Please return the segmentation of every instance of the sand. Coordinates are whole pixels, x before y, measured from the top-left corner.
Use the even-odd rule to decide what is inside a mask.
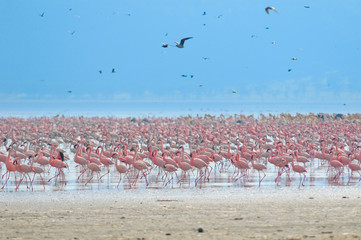
[[[307,239],[361,239],[361,190],[360,186],[346,187],[329,187],[297,189],[292,187],[275,189],[265,188],[256,188],[184,189],[165,189],[161,190],[153,189],[93,191],[52,192],[40,192],[0,193],[0,233],[1,239]]]

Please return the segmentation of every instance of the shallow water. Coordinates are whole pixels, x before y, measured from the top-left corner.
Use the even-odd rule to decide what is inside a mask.
[[[333,180],[335,175],[332,169],[328,171],[328,164],[323,164],[318,159],[314,159],[306,165],[308,172],[303,186],[299,186],[300,178],[299,174],[292,171],[292,168],[288,173],[283,173],[278,183],[274,182],[279,172],[268,162],[266,174],[259,187],[259,177],[258,172],[252,169],[248,171],[247,176],[237,180],[233,177],[235,168],[225,160],[223,166],[218,163],[211,163],[210,165],[213,169],[206,180],[200,181],[196,183],[197,177],[197,171],[193,169],[193,172],[179,183],[182,173],[179,169],[174,175],[172,180],[171,174],[166,178],[163,173],[158,176],[158,168],[153,168],[147,178],[149,185],[147,185],[144,177],[139,177],[136,182],[136,176],[137,172],[131,170],[126,177],[124,174],[118,188],[118,184],[120,177],[114,166],[110,166],[110,173],[106,175],[99,181],[96,173],[91,181],[90,179],[91,175],[86,172],[78,181],[77,179],[80,174],[81,167],[76,165],[73,160],[74,154],[68,151],[71,160],[67,161],[69,168],[64,170],[65,178],[47,180],[56,175],[54,168],[49,170],[51,172],[43,174],[44,181],[37,175],[33,183],[33,189],[29,189],[25,180],[21,183],[19,189],[15,190],[21,176],[17,174],[16,181],[12,174],[2,192],[54,192],[63,191],[68,192],[81,191],[101,191],[105,190],[116,191],[137,191],[141,192],[146,191],[171,189],[174,190],[178,189],[182,190],[205,189],[238,189],[242,188],[259,189],[267,189],[290,188],[301,189],[318,187],[353,186],[359,187],[361,184],[359,181],[360,177],[356,172],[351,179],[346,168],[338,181]],[[6,169],[3,163],[1,171],[2,176],[5,173]],[[102,175],[108,172],[104,166],[100,174]],[[2,186],[5,182],[5,177],[1,182]]]

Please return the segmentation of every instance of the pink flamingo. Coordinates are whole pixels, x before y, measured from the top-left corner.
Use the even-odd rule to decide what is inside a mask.
[[[100,162],[105,166],[106,166],[108,171],[106,172],[108,173],[106,173],[100,177],[100,179],[106,175],[110,173],[109,165],[110,167],[110,165],[114,165],[114,161],[113,161],[109,158],[104,155],[104,150],[103,146],[99,146],[97,147],[101,149],[101,151],[99,155]]]
[[[28,190],[29,188],[33,186],[32,185],[31,179],[29,175],[29,173],[33,172],[33,171],[30,165],[25,164],[21,164],[21,160],[18,156],[13,162],[15,166],[15,167],[20,174],[21,172],[23,176],[22,177],[19,181],[18,185],[16,186],[15,190],[18,190],[20,185],[24,178],[26,179],[27,185]],[[30,182],[30,187],[28,185],[28,179]]]
[[[34,173],[33,179],[31,181],[31,186],[33,186],[34,178],[35,180],[35,176],[37,173],[40,177],[42,181],[44,188],[45,191],[45,187],[44,180],[41,174],[44,172],[44,169],[40,167],[36,166],[33,166],[34,162],[35,161],[32,161],[31,166],[31,168]]]
[[[99,176],[100,176],[100,172],[101,170],[98,164],[91,162],[90,163],[89,157],[87,161],[87,166],[88,170],[92,171],[91,172],[91,176],[85,184],[86,186],[93,178],[94,171],[95,172],[97,172],[98,178],[98,182],[100,181]]]
[[[136,160],[137,156],[138,148],[137,146],[135,149],[135,154],[134,154],[132,163],[134,168],[138,170],[137,176],[136,176],[134,184],[135,185],[138,179],[140,171],[141,172],[142,172],[143,177],[145,178],[146,186],[150,185],[149,184],[147,178],[147,176],[145,172],[146,171],[148,170],[148,167],[146,163],[142,160]]]
[[[178,161],[178,166],[182,171],[182,176],[179,180],[178,183],[182,182],[183,179],[186,178],[187,175],[186,175],[188,172],[189,182],[190,184],[190,177],[189,170],[193,169],[192,168],[192,167],[189,163],[184,160],[184,148],[183,146],[179,147],[182,149],[181,155],[181,159],[182,160]]]
[[[198,158],[196,158],[196,153],[195,151],[191,153],[191,160],[190,164],[198,169],[197,179],[196,177],[195,181],[195,185],[197,185],[199,181],[203,178],[207,178],[206,177],[205,173],[203,173],[202,169],[207,167],[208,165],[202,160]]]
[[[6,165],[7,171],[2,175],[2,179],[7,173],[7,177],[5,182],[2,187],[3,190],[8,181],[10,177],[10,173],[13,172],[15,177],[15,182],[16,180],[15,172],[17,171],[17,170],[15,166],[14,165],[13,161],[10,160],[11,153],[11,149],[10,147],[6,150],[8,150],[8,156],[6,160]]]
[[[50,182],[52,179],[57,178],[60,176],[64,178],[65,180],[65,175],[62,169],[65,168],[67,168],[67,164],[63,161],[63,153],[61,152],[59,152],[57,156],[57,159],[54,158],[54,156],[51,156],[49,162],[50,166],[55,167],[57,169],[57,173],[51,178],[47,181]]]
[[[261,185],[262,180],[266,177],[266,173],[263,171],[268,168],[263,164],[259,163],[254,163],[254,160],[253,155],[251,161],[253,169],[257,170],[259,175],[259,188]],[[261,180],[261,177],[260,172],[262,172],[264,175]]]
[[[238,170],[237,174],[233,176],[234,181],[236,181],[243,177],[247,177],[247,173],[249,169],[251,169],[246,160],[246,159],[243,158],[243,159],[240,158],[240,154],[238,152],[234,158],[235,159],[231,159],[233,164]]]
[[[120,184],[120,183],[122,179],[122,174],[127,173],[128,171],[128,170],[127,166],[123,163],[118,164],[117,162],[119,161],[117,160],[121,161],[118,159],[117,158],[115,162],[116,170],[118,171],[120,176],[119,181],[117,187],[118,189]]]
[[[351,162],[350,161],[348,165],[351,170],[351,173],[349,177],[349,182],[352,177],[353,172],[357,172],[360,176],[360,180],[358,181],[361,181],[361,175],[360,170],[361,172],[361,166],[355,163]]]
[[[334,168],[336,171],[336,175],[334,176],[334,180],[337,181],[341,178],[340,177],[343,172],[344,166],[342,163],[337,160],[333,160],[331,161],[330,162],[330,167]]]
[[[303,186],[304,186],[304,182],[306,177],[306,174],[305,174],[307,171],[305,167],[300,165],[295,165],[294,162],[295,161],[294,158],[291,164],[292,168],[292,170],[295,172],[299,173],[300,177],[299,188],[300,188],[302,182],[302,185]],[[302,177],[301,174],[304,175],[303,180],[304,181],[302,181]]]

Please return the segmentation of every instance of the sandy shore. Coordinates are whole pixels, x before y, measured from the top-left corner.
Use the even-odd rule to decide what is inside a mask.
[[[361,239],[361,187],[354,187],[332,187],[299,189],[295,188],[273,189],[219,189],[155,190],[101,191],[34,193],[25,192],[21,193],[0,193],[1,214],[0,219],[0,233],[1,239],[224,239],[304,239],[308,238],[319,239]]]

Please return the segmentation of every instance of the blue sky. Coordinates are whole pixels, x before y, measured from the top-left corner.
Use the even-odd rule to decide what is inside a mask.
[[[1,0],[0,5],[0,83],[0,103],[32,107],[32,103],[65,105],[83,103],[136,103],[169,102],[189,104],[196,103],[288,103],[292,104],[311,103],[361,104],[361,30],[361,1],[235,1],[195,0],[173,1],[158,0],[84,1],[53,1]],[[184,49],[160,47],[162,42],[172,44],[184,37],[194,37],[186,42]],[[280,14],[271,11],[268,16],[264,8],[268,6],[274,6]],[[113,68],[117,71],[111,74]]]

